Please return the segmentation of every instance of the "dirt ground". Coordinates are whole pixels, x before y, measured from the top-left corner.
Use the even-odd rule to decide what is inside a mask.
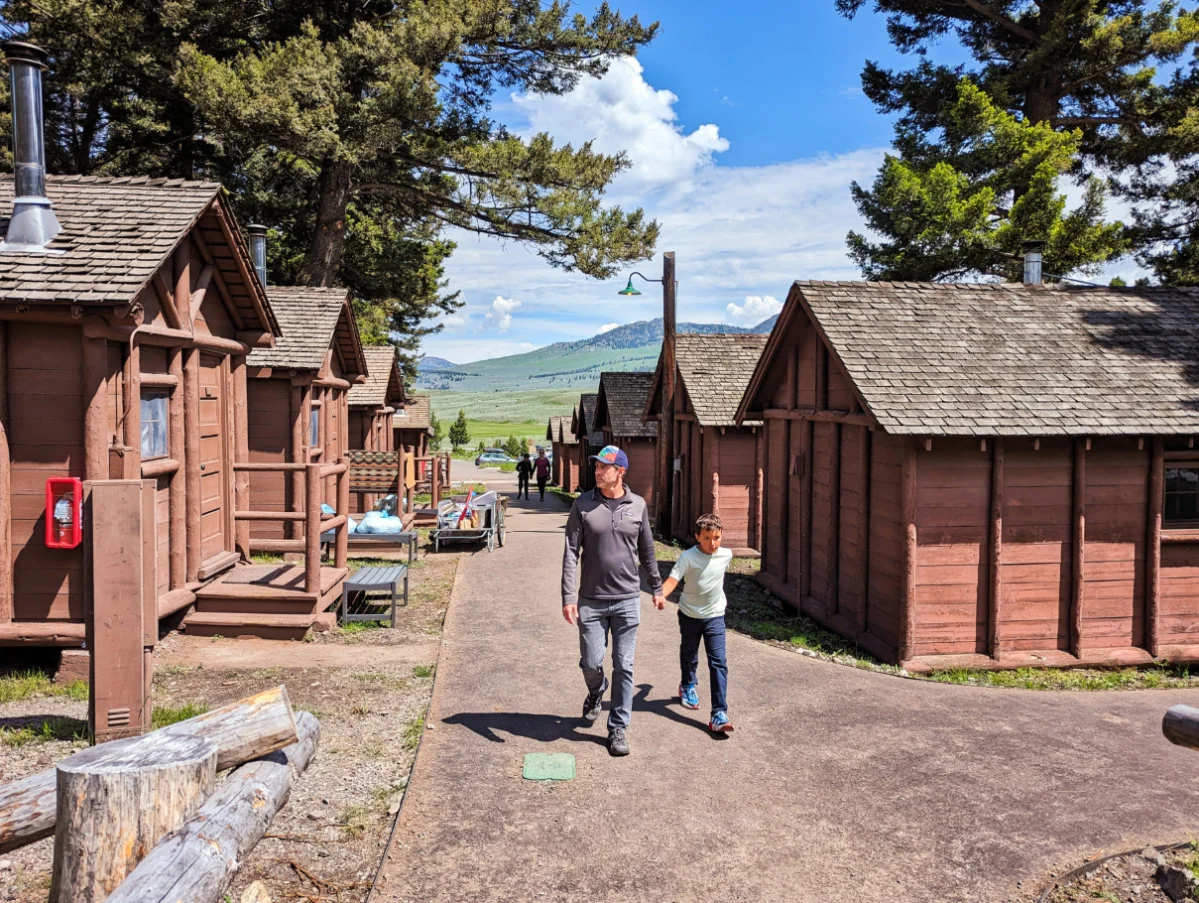
[[[1100,863],[1093,869],[1071,879],[1062,878],[1060,886],[1053,888],[1045,899],[1045,903],[1126,903],[1172,903],[1171,899],[1159,884],[1155,877],[1160,863],[1193,871],[1199,866],[1199,855],[1193,842],[1176,849],[1170,849],[1160,852],[1152,848],[1115,857]],[[1054,878],[1048,878],[1027,897],[1028,903],[1039,901],[1044,890],[1052,884]]]
[[[430,554],[423,545],[411,573],[410,604],[399,611],[395,630],[365,627],[314,635],[306,642],[196,638],[172,632],[156,647],[154,704],[161,714],[190,705],[213,708],[283,682],[295,709],[311,711],[322,722],[318,753],[264,839],[244,864],[229,894],[236,901],[247,884],[261,879],[273,900],[358,902],[367,896],[405,790],[430,699],[446,607],[460,558],[471,551]],[[0,706],[0,782],[4,784],[52,766],[84,744],[87,701],[55,689]],[[12,867],[0,872],[1,903],[45,903],[54,851],[51,838],[0,857]],[[351,560],[351,567],[372,563],[368,560]]]

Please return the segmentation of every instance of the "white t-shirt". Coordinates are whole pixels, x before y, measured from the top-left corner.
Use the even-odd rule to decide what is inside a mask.
[[[733,557],[732,550],[722,547],[711,555],[706,554],[696,545],[682,553],[672,569],[670,576],[684,584],[679,608],[683,614],[689,617],[702,620],[722,616],[725,612],[727,603],[724,591],[724,575]]]

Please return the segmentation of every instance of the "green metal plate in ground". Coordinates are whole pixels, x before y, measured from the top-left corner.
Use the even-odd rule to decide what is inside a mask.
[[[574,779],[576,775],[575,758],[573,754],[565,753],[534,753],[524,755],[523,777],[528,780],[553,781],[569,781]]]

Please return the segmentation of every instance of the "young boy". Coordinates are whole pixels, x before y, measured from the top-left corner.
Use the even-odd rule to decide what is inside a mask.
[[[682,706],[695,711],[700,708],[697,686],[698,651],[701,638],[704,642],[710,677],[712,701],[709,729],[714,733],[732,732],[734,728],[727,714],[727,674],[724,575],[733,557],[731,550],[721,548],[723,524],[715,514],[705,514],[697,519],[695,526],[696,545],[681,554],[663,588],[663,594],[669,596],[681,582],[684,586],[678,613],[681,635],[680,662],[682,675],[679,693]]]

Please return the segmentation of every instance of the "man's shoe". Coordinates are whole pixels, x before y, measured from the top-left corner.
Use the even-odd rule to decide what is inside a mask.
[[[697,711],[700,707],[700,701],[698,695],[696,685],[680,685],[679,690],[679,694],[681,703],[684,708]]]
[[[734,728],[725,711],[718,711],[712,715],[709,725],[709,730],[714,733],[727,733],[732,732]]]
[[[629,755],[630,750],[625,731],[623,728],[615,728],[609,733],[608,744],[608,748],[611,756],[617,757]]]
[[[605,678],[602,686],[598,692],[594,693],[589,693],[584,702],[582,716],[583,720],[589,724],[594,723],[598,718],[602,710],[602,702],[603,696],[609,685],[607,678]]]

